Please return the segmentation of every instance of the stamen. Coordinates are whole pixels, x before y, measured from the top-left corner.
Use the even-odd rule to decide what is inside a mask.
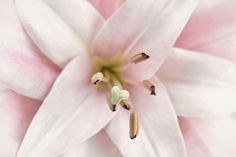
[[[154,84],[147,80],[144,80],[143,83],[146,89],[147,88],[149,90],[151,95],[156,95],[156,88]]]
[[[91,78],[91,82],[96,85],[101,82],[103,81],[104,77],[103,73],[99,72],[95,73]]]
[[[133,139],[137,137],[139,129],[139,123],[138,114],[135,112],[134,112],[130,114],[130,130],[129,135],[130,133],[130,138]]]
[[[130,100],[128,99],[126,100],[124,100],[120,102],[120,105],[124,108],[128,110],[130,110],[132,106],[132,104]]]
[[[115,104],[119,104],[122,100],[125,100],[129,98],[129,92],[126,90],[124,90],[117,86],[113,86],[111,90],[111,103],[117,105]]]
[[[138,54],[137,54],[132,57],[131,60],[133,63],[138,63],[143,61],[149,58],[150,56],[143,52]]]

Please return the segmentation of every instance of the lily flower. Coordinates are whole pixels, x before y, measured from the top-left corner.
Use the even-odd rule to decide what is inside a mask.
[[[9,54],[2,53],[1,64],[11,66],[9,71],[3,65],[0,69],[2,74],[0,80],[10,89],[21,94],[18,99],[25,100],[27,96],[38,100],[31,102],[36,105],[40,101],[44,101],[28,129],[18,153],[18,157],[36,156],[76,156],[78,151],[95,146],[99,149],[92,148],[93,156],[98,155],[100,149],[106,150],[110,156],[162,156],[177,156],[182,157],[186,156],[183,140],[172,103],[173,100],[177,114],[199,116],[224,114],[231,112],[236,107],[232,102],[232,92],[235,92],[235,66],[227,61],[205,55],[204,56],[179,49],[171,49],[192,11],[196,3],[192,1],[167,0],[161,1],[151,0],[147,1],[131,0],[124,2],[114,15],[106,21],[91,5],[88,1],[82,0],[78,1],[70,0],[40,1],[16,0],[16,8],[26,31],[40,49],[36,48],[25,35],[21,36],[25,45],[15,52],[8,48]],[[215,109],[205,105],[210,102],[224,101],[228,99],[227,106],[221,106]],[[116,145],[119,150],[112,148],[112,152],[96,145],[96,141],[107,146]],[[99,133],[77,150],[77,145],[81,143],[97,133],[106,126],[104,131]],[[199,95],[187,93],[186,89],[206,92]],[[182,94],[189,94],[189,99],[183,98],[177,91],[178,87]],[[208,101],[207,93],[213,96],[224,95]],[[191,86],[181,83],[182,78],[187,83],[196,83]],[[202,58],[207,59],[207,64],[200,62]],[[201,100],[201,104],[196,106],[196,100]],[[159,79],[154,76],[158,70]],[[48,58],[56,65],[52,65],[47,58]],[[226,66],[231,70],[224,71]],[[209,83],[212,87],[207,91]],[[220,75],[222,70],[226,75]],[[13,103],[6,101],[8,105]],[[218,71],[215,70],[216,64]],[[206,84],[198,86],[205,82]]]
[[[19,148],[18,157],[33,156],[56,156],[62,154],[67,148],[67,147],[75,142],[82,142],[96,133],[101,129],[109,122],[114,125],[119,127],[119,122],[123,123],[123,127],[127,127],[125,130],[132,140],[135,138],[140,130],[141,135],[136,142],[144,145],[144,137],[151,135],[156,131],[165,138],[155,142],[158,147],[158,154],[169,155],[185,156],[184,145],[173,107],[168,98],[166,90],[160,81],[156,78],[152,78],[169,53],[175,41],[188,19],[196,4],[195,1],[180,1],[178,0],[157,2],[152,0],[145,2],[141,1],[126,1],[112,18],[104,24],[94,37],[90,30],[103,22],[102,18],[94,10],[90,11],[91,5],[86,1],[73,1],[68,5],[61,5],[66,1],[39,1],[17,0],[16,4],[21,20],[26,30],[45,55],[49,58],[59,67],[64,68],[56,80],[50,92],[35,116],[28,130],[20,149]],[[78,11],[71,8],[75,6],[81,9],[88,6],[78,17],[84,19],[83,13],[97,18],[97,24],[88,20],[86,21],[94,27],[89,29],[86,24],[81,26],[81,20],[77,19],[75,23],[70,25],[74,28],[76,32],[72,31],[66,24],[62,23],[61,18],[62,18],[69,23],[74,16],[73,11]],[[117,105],[124,106],[126,109],[131,108],[131,113],[126,111],[120,112],[117,116],[124,120],[119,120],[113,119],[115,115],[112,111],[116,111]],[[146,151],[143,151],[137,154],[144,156],[154,156],[157,152],[148,147]],[[122,136],[128,139],[123,130],[114,128],[109,131],[111,135],[118,130],[123,131]],[[158,114],[157,120],[150,126],[151,120],[155,114]],[[160,148],[168,144],[169,149],[162,149]],[[53,11],[57,9],[60,19]],[[180,11],[174,13],[172,9],[177,9]],[[159,94],[155,96],[156,90],[157,87]],[[80,38],[75,34],[81,34]],[[153,112],[153,116],[147,119]],[[153,129],[156,125],[159,129]],[[62,31],[60,34],[55,31]],[[143,122],[138,122],[140,118]],[[55,42],[51,41],[56,38]],[[52,11],[48,6],[52,7]],[[161,123],[164,119],[165,123]]]

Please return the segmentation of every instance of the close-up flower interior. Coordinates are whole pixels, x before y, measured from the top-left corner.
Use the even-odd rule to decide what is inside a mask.
[[[236,0],[87,0],[0,0],[0,157],[236,157],[236,152],[236,5]]]

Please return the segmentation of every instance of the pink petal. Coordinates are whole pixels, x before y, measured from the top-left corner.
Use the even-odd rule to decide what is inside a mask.
[[[180,47],[212,54],[218,56],[223,57],[232,61],[236,62],[235,48],[236,32],[236,16],[235,18],[236,10],[236,1],[230,0],[209,0],[207,1],[201,0],[197,9],[194,13],[190,20],[179,39],[176,45]]]
[[[205,144],[205,139],[191,126],[195,124],[190,123],[183,118],[181,118],[180,116],[179,121],[183,135],[184,135],[185,144],[187,149],[188,156],[191,157],[213,157],[213,156],[210,149],[206,143]]]
[[[236,155],[235,144],[236,146],[236,134],[235,136],[236,128],[235,124],[236,122],[236,114],[226,116],[222,117],[208,118],[187,118],[184,120],[191,124],[191,127],[197,131],[204,140],[204,141],[208,146],[214,156],[227,156],[232,157]]]
[[[17,0],[16,4],[21,20],[26,30],[45,55],[47,56],[55,63],[59,66],[62,67],[80,52],[86,52],[87,46],[85,41],[83,41],[81,37],[77,34],[75,32],[68,24],[62,19],[69,16],[71,19],[71,15],[60,16],[62,12],[60,7],[69,2],[56,4],[51,2],[50,5],[56,8],[51,8],[45,1],[39,0],[33,0],[35,1],[27,0]],[[90,10],[82,12],[82,13],[86,13],[78,17],[87,16]],[[63,7],[67,9],[74,6],[69,3],[68,7]],[[81,3],[81,4],[86,4],[84,7],[89,9],[87,3]],[[57,14],[53,9],[61,11]],[[78,19],[74,18],[72,20],[76,21]],[[81,13],[76,12],[76,15]],[[70,2],[75,2],[71,0]],[[73,16],[75,16],[73,12]]]
[[[182,30],[195,7],[197,1],[193,0],[175,0],[170,2],[168,6],[160,13],[151,25],[146,28],[145,32],[143,32],[141,37],[138,40],[130,51],[130,57],[140,52],[146,52],[150,57],[148,60],[138,64],[132,64],[131,69],[128,69],[128,73],[132,76],[136,78],[143,79],[151,78],[161,65],[166,58],[170,53],[171,49]]]
[[[0,92],[1,92],[7,89],[7,88],[4,84],[0,83]]]
[[[39,102],[26,97],[20,95],[10,90],[7,90],[3,92],[0,92],[0,129],[0,156],[3,157],[15,157],[18,148],[33,117],[39,106]]]
[[[86,45],[89,45],[92,40],[101,27],[104,23],[104,19],[92,5],[86,0],[44,0],[54,11],[55,12],[73,29],[78,36],[82,38]]]
[[[126,57],[129,58],[134,55],[141,52],[145,52],[151,57],[148,60],[139,64],[131,65],[131,69],[128,69],[128,73],[132,76],[140,80],[150,78],[157,70],[169,52],[171,47],[174,43],[180,32],[187,21],[196,4],[195,1],[189,0],[177,0],[171,1],[167,0],[163,1],[149,0],[143,2],[143,0],[137,0],[133,1],[131,0],[125,2],[121,7],[101,30],[97,37],[95,38],[94,47],[94,51],[99,55],[108,56],[108,54],[113,55],[113,57],[115,53],[127,52],[129,56]]]
[[[148,138],[147,137],[146,132],[143,131],[143,128],[140,128],[139,134],[137,138],[133,140],[130,139],[129,134],[129,113],[123,110],[121,110],[112,121],[111,121],[106,129],[108,135],[116,146],[117,146],[123,156],[128,157],[152,157],[157,156],[157,155]]]
[[[112,15],[115,11],[124,1],[125,0],[90,0],[90,1],[103,16],[103,17],[107,19],[108,18]]]
[[[101,55],[105,57],[113,56],[117,53],[124,52],[125,50],[146,27],[154,18],[156,14],[162,10],[168,4],[169,0],[164,0],[166,1],[161,0],[154,2],[156,0],[148,0],[144,2],[141,0],[130,0],[124,2],[122,6],[117,11],[106,23],[102,28],[96,37],[94,43],[94,50],[96,54]]]
[[[106,97],[100,92],[96,88],[90,81],[91,74],[91,63],[90,56],[82,53],[67,65],[56,81],[51,91],[36,115],[28,131],[18,154],[18,157],[34,156],[35,157],[48,157],[60,155],[66,151],[74,142],[79,143],[84,141],[96,133],[101,129],[113,118],[114,114],[107,107]]]
[[[63,155],[60,157],[121,157],[121,155],[120,153],[112,142],[104,131],[102,131],[100,132],[86,141],[77,145],[76,145],[73,147]]]
[[[50,88],[58,73],[58,69],[48,61],[45,57],[41,55],[38,49],[26,35],[23,30],[17,17],[14,5],[14,1],[1,1],[0,4],[0,59],[0,82],[4,83],[8,87],[13,90],[23,95],[38,99],[43,99],[48,92]]]
[[[139,157],[150,156],[154,157],[158,156],[163,157],[186,157],[185,149],[182,136],[178,124],[177,118],[164,86],[163,86],[161,82],[154,80],[154,81],[158,86],[158,92],[156,96],[150,95],[148,91],[144,88],[142,84],[136,87],[131,90],[131,99],[140,116],[140,132],[136,139],[132,140],[128,138],[129,122],[129,114],[126,112],[120,113],[108,126],[108,133],[113,141],[117,146],[120,150],[123,155],[127,157]]]
[[[33,98],[42,100],[47,94],[49,91],[52,85],[58,74],[58,70],[54,67],[49,64],[44,64],[45,62],[39,58],[36,57],[31,55],[24,54],[16,50],[17,51],[12,51],[13,47],[12,49],[6,49],[6,51],[0,52],[0,81],[4,83],[6,86],[19,93],[30,97]]]
[[[160,69],[158,72],[159,77],[163,82],[167,88],[175,108],[178,115],[187,116],[212,116],[228,114],[236,111],[236,97],[235,99],[236,91],[236,67],[233,63],[223,59],[205,54],[202,54],[185,50],[179,49],[174,49],[172,54]]]

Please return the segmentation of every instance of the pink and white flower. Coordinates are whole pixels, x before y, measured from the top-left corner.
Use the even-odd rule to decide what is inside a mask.
[[[167,0],[163,1],[151,0],[146,1],[136,0],[130,0],[122,3],[121,7],[109,18],[109,14],[118,6],[116,1],[111,11],[105,11],[103,6],[103,15],[108,18],[107,21],[98,13],[88,1],[82,0],[78,1],[72,0],[67,1],[61,0],[48,1],[36,0],[32,1],[26,0],[17,0],[16,5],[19,16],[26,31],[34,42],[30,40],[22,30],[14,13],[10,12],[14,26],[9,22],[2,31],[5,40],[0,49],[1,60],[0,64],[1,80],[7,88],[11,89],[10,94],[3,88],[3,92],[8,99],[0,99],[2,103],[7,104],[6,111],[12,108],[16,110],[20,103],[24,103],[31,113],[23,115],[29,119],[23,128],[27,128],[31,118],[36,110],[39,103],[43,101],[26,134],[18,153],[18,157],[37,156],[94,156],[134,156],[177,156],[182,157],[186,156],[184,142],[178,124],[176,114],[183,117],[203,117],[223,115],[234,112],[236,108],[234,96],[236,89],[235,85],[236,69],[234,64],[226,60],[181,49],[171,49],[194,8],[196,3],[192,1]],[[109,98],[115,98],[121,89],[127,90],[125,96],[129,95],[133,105],[131,110],[139,113],[140,125],[140,131],[138,137],[133,140],[128,139],[129,121],[129,112],[118,107],[118,112],[111,112],[108,107],[106,97],[113,88],[117,89]],[[154,85],[156,89],[156,96],[150,95],[149,91],[145,89],[143,83]],[[103,82],[94,87],[90,80],[94,77]],[[189,126],[184,118],[181,122],[183,131]],[[136,56],[142,52],[149,56],[147,60]],[[186,130],[185,139],[197,138],[199,134],[186,138],[188,130]],[[16,145],[22,141],[22,135],[18,135]],[[16,129],[12,127],[12,134],[15,134]],[[86,140],[97,133],[91,140]],[[101,145],[108,145],[110,150]],[[20,125],[12,119],[13,124]],[[9,23],[14,28],[8,28]],[[101,8],[97,2],[97,9]],[[115,87],[121,83],[122,87]],[[7,154],[7,156],[14,156],[14,154]],[[3,154],[10,153],[4,150]],[[2,137],[8,133],[3,132]],[[141,58],[141,62],[135,63]],[[157,73],[158,78],[153,74]],[[103,127],[104,130],[98,133]],[[22,129],[22,134],[26,131]],[[108,89],[104,89],[107,85]]]

